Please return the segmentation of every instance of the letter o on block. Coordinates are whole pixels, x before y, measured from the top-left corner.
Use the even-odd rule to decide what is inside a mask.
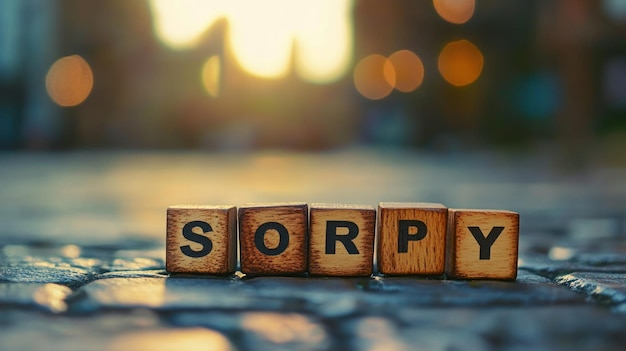
[[[227,274],[235,271],[236,261],[236,206],[199,206],[181,205],[168,207],[167,212],[166,237],[166,271],[174,273],[194,273]]]
[[[290,274],[301,274],[307,271],[308,217],[308,205],[301,203],[287,203],[285,204],[255,204],[240,206],[239,211],[239,230],[241,271],[246,274],[255,275]]]

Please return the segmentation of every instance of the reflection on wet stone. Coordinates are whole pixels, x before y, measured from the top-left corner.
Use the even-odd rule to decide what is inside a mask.
[[[45,311],[56,313],[67,311],[66,299],[71,293],[71,289],[62,285],[47,283],[48,284],[36,283],[0,283],[0,305],[5,305],[32,307]]]
[[[292,313],[277,313],[259,312],[257,313],[247,313],[242,316],[242,327],[244,331],[244,342],[248,349],[263,350],[325,350],[330,348],[330,341],[325,329],[321,324],[304,315]]]
[[[164,265],[162,261],[156,260],[149,258],[139,257],[129,259],[119,258],[114,258],[111,262],[101,265],[102,269],[109,271],[120,271],[152,269],[164,269]]]
[[[356,350],[370,350],[372,351],[381,350],[406,351],[414,349],[408,345],[403,343],[399,336],[399,332],[393,322],[387,319],[376,317],[367,317],[354,322],[352,326],[356,335],[350,339],[351,346]]]
[[[107,349],[111,351],[124,351],[128,350],[139,351],[168,351],[173,350],[196,351],[235,351],[236,349],[224,335],[212,330],[200,328],[192,329],[158,329],[129,333],[125,333],[114,337],[109,343]]]

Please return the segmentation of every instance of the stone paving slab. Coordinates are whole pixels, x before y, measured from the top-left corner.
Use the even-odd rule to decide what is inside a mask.
[[[140,351],[179,350],[193,351],[198,350],[227,351],[236,350],[227,337],[216,331],[196,327],[182,328],[164,324],[155,313],[145,310],[121,314],[101,314],[87,318],[74,318],[44,315],[36,315],[19,311],[0,311],[0,349],[16,351],[48,350],[81,351],[97,351],[104,350],[111,351],[134,350]]]
[[[581,305],[545,306],[516,308],[502,307],[475,309],[471,308],[449,309],[444,308],[415,310],[409,309],[399,311],[398,319],[403,338],[411,350],[416,349],[446,350],[451,349],[472,349],[475,344],[477,349],[508,350],[588,350],[592,349],[605,350],[622,350],[626,337],[622,332],[626,326],[626,316],[590,306]],[[468,337],[468,344],[463,344],[463,337]]]
[[[27,257],[22,260],[0,260],[0,281],[22,283],[59,283],[71,286],[78,286],[94,279],[97,275],[95,272],[78,267],[66,262],[60,261],[53,261]]]
[[[411,277],[336,278],[286,277],[258,277],[249,279],[236,277],[170,276],[161,271],[130,271],[124,274],[117,272],[104,273],[100,278],[78,289],[71,300],[70,308],[73,313],[93,312],[98,310],[148,308],[159,310],[194,309],[261,310],[287,309],[312,313],[326,317],[349,315],[363,309],[371,311],[383,311],[388,308],[412,306],[493,306],[498,305],[531,306],[580,303],[585,301],[582,295],[558,285],[545,278],[528,273],[522,273],[516,282],[484,281],[460,281],[427,279]]]
[[[556,282],[570,288],[575,291],[581,292],[598,302],[611,305],[622,305],[626,303],[626,274],[622,273],[601,273],[575,272],[575,273],[564,275],[557,278]]]
[[[619,262],[591,263],[574,259],[566,260],[553,260],[546,256],[532,257],[525,256],[519,259],[519,269],[523,271],[527,271],[553,279],[557,277],[568,273],[579,272],[614,273],[626,273],[626,264]]]
[[[381,300],[385,300],[387,304],[393,304],[397,306],[493,306],[500,305],[535,306],[549,304],[564,304],[581,302],[582,298],[568,289],[564,289],[541,277],[531,274],[521,273],[517,281],[513,282],[495,281],[482,281],[426,280],[418,278],[388,278],[371,280],[367,290],[381,293]],[[370,302],[375,303],[377,298],[372,298]]]
[[[189,278],[143,277],[129,278],[119,278],[99,279],[80,288],[73,297],[73,301],[70,306],[71,312],[82,313],[113,309],[133,309],[140,308],[163,309],[196,309],[223,308],[230,309],[245,308],[255,303],[260,303],[244,295],[235,293],[237,283],[229,279],[223,279],[210,277],[198,278]],[[278,299],[272,307],[279,308],[283,305]],[[270,305],[270,301],[265,301],[266,305]]]
[[[458,349],[511,350],[531,349],[544,350],[622,350],[626,337],[623,332],[626,322],[626,315],[613,313],[606,309],[599,309],[591,305],[571,306],[465,308],[440,307],[402,308],[380,313],[363,313],[335,318],[326,318],[286,310],[222,312],[210,311],[168,311],[161,313],[143,309],[121,313],[106,312],[84,317],[39,315],[24,311],[0,310],[0,349],[9,350],[61,349],[66,350],[119,350],[123,348],[137,350],[162,350],[183,347],[187,350],[205,349],[224,350],[272,350],[277,349],[320,350],[450,350]]]
[[[626,341],[626,169],[592,169],[580,174],[564,175],[543,166],[550,164],[537,159],[489,154],[438,155],[352,150],[325,154],[258,153],[254,154],[140,153],[0,154],[0,350],[196,350],[464,350],[623,350]],[[274,277],[171,275],[164,271],[165,207],[178,203],[211,204],[279,201],[332,202],[376,205],[380,201],[439,201],[451,207],[499,208],[521,212],[519,274],[516,282],[446,280],[441,278],[375,276],[358,278]]]

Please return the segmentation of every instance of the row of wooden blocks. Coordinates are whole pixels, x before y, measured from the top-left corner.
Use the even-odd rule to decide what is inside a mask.
[[[238,208],[234,206],[172,206],[167,209],[166,270],[173,273],[229,274],[235,271],[237,256],[237,231],[240,245],[240,268],[242,273],[253,275],[289,275],[306,273],[327,276],[368,276],[372,274],[375,243],[377,247],[378,272],[390,275],[411,275],[446,276],[453,279],[492,279],[515,280],[517,272],[519,225],[519,215],[515,212],[499,210],[453,209],[434,203],[399,203],[381,202],[378,207],[356,205],[295,203],[246,205]]]

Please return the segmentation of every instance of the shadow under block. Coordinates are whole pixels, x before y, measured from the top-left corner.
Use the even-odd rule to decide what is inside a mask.
[[[167,272],[184,273],[199,273],[226,274],[234,272],[236,268],[237,249],[236,238],[236,206],[172,206],[167,208],[166,241],[166,268]]]
[[[309,272],[312,275],[343,276],[368,276],[372,274],[373,268],[373,251],[375,230],[376,210],[371,206],[328,204],[311,204],[310,209]]]
[[[492,279],[515,280],[517,275],[519,228],[519,214],[510,211],[492,210],[450,209],[448,216],[448,241],[446,265],[446,275],[451,278],[460,279]]]
[[[435,203],[402,203],[380,202],[378,210],[378,265],[380,273],[394,275],[443,275],[445,267],[446,228],[447,220],[447,209],[444,205]]]
[[[299,274],[307,272],[308,216],[308,205],[303,203],[288,203],[284,204],[256,204],[239,207],[239,230],[241,271],[246,274],[261,275],[284,274]]]

